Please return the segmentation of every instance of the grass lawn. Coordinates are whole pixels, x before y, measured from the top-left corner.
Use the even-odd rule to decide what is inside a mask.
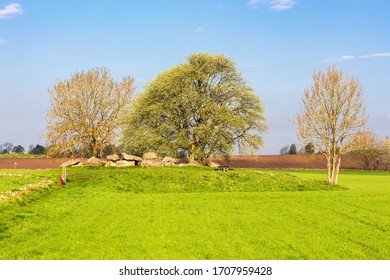
[[[321,182],[326,179],[325,171],[265,171],[236,169],[231,172],[217,172],[207,168],[181,167],[148,169],[135,167],[122,169],[102,168],[69,169],[68,177],[70,181],[65,189],[53,184],[50,190],[41,191],[10,203],[0,202],[0,259],[318,259],[390,259],[390,173],[346,171],[340,175],[340,187],[329,187]],[[21,173],[27,176],[45,177],[57,181],[61,170],[39,171],[13,171],[5,173]],[[10,177],[2,176],[0,184],[6,185]]]
[[[39,176],[32,174],[16,172],[10,173],[11,172],[2,173],[0,169],[0,193],[4,192],[5,191],[14,191],[19,189],[23,186],[34,184],[38,183],[47,178],[49,176]]]

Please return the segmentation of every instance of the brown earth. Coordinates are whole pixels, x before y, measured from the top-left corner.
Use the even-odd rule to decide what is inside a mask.
[[[54,158],[56,159],[50,158],[14,158],[16,159],[8,158],[3,158],[5,159],[0,158],[0,169],[46,169],[59,168],[61,164],[65,162],[66,161],[70,160],[70,158]],[[82,159],[81,158],[82,162],[86,162],[87,159]]]
[[[258,156],[232,156],[226,159],[222,157],[210,158],[211,161],[224,165],[229,165],[235,168],[252,168],[275,169],[326,169],[326,160],[323,155],[262,155]],[[59,168],[61,164],[70,158],[50,159],[44,158],[34,159],[24,158],[12,159],[8,158],[0,159],[0,169],[44,169]],[[363,165],[358,161],[350,157],[346,156],[342,159],[341,169],[360,169]],[[81,159],[81,161],[85,163],[87,159]]]
[[[326,159],[323,155],[319,154],[314,155],[271,155],[249,156],[232,156],[227,158],[221,157],[210,159],[212,161],[222,165],[229,165],[235,168],[250,168],[273,169],[327,169],[327,163]],[[345,156],[342,158],[341,167],[343,169],[360,169],[362,165],[358,160],[349,156]]]

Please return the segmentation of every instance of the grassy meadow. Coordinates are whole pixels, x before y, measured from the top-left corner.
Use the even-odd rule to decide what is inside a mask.
[[[50,179],[56,182],[46,189],[33,191],[21,198],[10,198],[6,202],[0,200],[0,259],[203,259],[298,259],[390,259],[390,173],[376,172],[343,171],[340,176],[340,186],[331,187],[324,183],[326,176],[325,171],[268,171],[237,169],[230,172],[221,172],[202,167],[185,167],[143,168],[134,167],[121,169],[109,168],[69,168],[67,187],[61,187],[57,184],[61,170],[48,170],[26,171],[18,170],[0,171],[0,193],[9,190],[16,190],[18,184],[35,180]],[[3,174],[23,174],[18,177]]]

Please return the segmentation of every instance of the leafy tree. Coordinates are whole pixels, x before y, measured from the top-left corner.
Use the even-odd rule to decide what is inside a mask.
[[[39,155],[40,154],[45,154],[46,150],[47,149],[43,146],[38,144],[36,146],[29,151],[29,154]]]
[[[287,153],[292,154],[297,154],[297,148],[295,144],[291,144],[290,149],[289,147],[289,152]]]
[[[73,74],[70,80],[61,80],[52,88],[48,90],[51,98],[51,104],[48,114],[48,124],[45,136],[47,140],[47,146],[50,147],[49,151],[51,155],[58,155],[72,153],[76,150],[84,154],[92,156],[101,157],[106,146],[112,144],[116,140],[118,124],[117,118],[120,111],[125,105],[129,103],[130,97],[134,90],[134,79],[129,77],[124,77],[120,83],[114,81],[110,74],[109,70],[104,68],[95,68],[85,72],[77,72]]]
[[[12,152],[15,153],[19,154],[23,154],[25,151],[24,147],[20,145],[16,145],[18,146],[14,146]]]
[[[266,124],[263,107],[260,99],[237,71],[235,64],[231,59],[223,55],[199,54],[189,55],[188,61],[162,73],[147,86],[146,90],[138,95],[131,107],[122,117],[123,147],[132,153],[141,154],[149,149],[165,155],[187,154],[191,161],[203,161],[211,155],[229,155],[236,146],[242,154],[252,149],[259,149],[263,144],[262,138],[258,135],[266,130]]]
[[[304,150],[305,154],[314,154],[315,152],[315,147],[313,143],[309,143],[305,145]]]
[[[315,147],[325,155],[327,159],[328,173],[328,182],[331,184],[337,184],[339,171],[342,155],[352,149],[357,149],[353,140],[355,134],[365,130],[367,119],[361,84],[357,79],[351,78],[339,71],[334,67],[330,67],[324,72],[315,72],[313,78],[313,84],[311,88],[305,90],[302,100],[303,104],[303,110],[297,115],[298,137],[303,143],[313,143]]]

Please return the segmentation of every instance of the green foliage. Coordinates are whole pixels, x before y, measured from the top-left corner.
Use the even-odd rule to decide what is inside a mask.
[[[350,186],[348,191],[290,191],[284,186],[282,191],[250,191],[260,180],[284,182],[305,185],[304,190],[308,190],[312,183],[319,187],[318,182],[326,180],[326,171],[281,171],[236,170],[224,173],[205,168],[172,168],[147,169],[139,168],[118,169],[110,168],[91,168],[69,169],[69,181],[66,188],[53,187],[53,192],[42,194],[32,203],[9,205],[5,208],[0,204],[0,259],[208,259],[346,259],[390,259],[388,235],[390,226],[388,217],[390,198],[388,185],[390,173],[380,172],[343,172],[340,183]],[[186,185],[195,187],[199,179],[202,183],[210,181],[230,187],[229,182],[245,187],[248,182],[248,191],[238,191],[234,190],[205,192],[199,187],[194,190],[177,187]],[[45,171],[28,172],[37,176],[55,176],[61,170]],[[133,176],[138,176],[138,191],[131,188]]]
[[[314,154],[315,152],[315,147],[313,143],[309,143],[305,145],[304,150],[305,154]]]
[[[162,155],[174,156],[178,152],[188,154],[191,159],[201,161],[212,155],[229,155],[232,151],[233,147],[237,146],[242,150],[249,148],[258,149],[263,145],[262,138],[257,134],[266,131],[265,118],[263,114],[264,110],[259,97],[255,95],[252,88],[248,86],[236,69],[234,62],[224,55],[194,54],[189,57],[187,62],[179,65],[160,74],[155,80],[150,83],[144,92],[139,94],[129,109],[122,117],[122,140],[125,150],[131,153],[140,155],[149,150],[155,151]]]
[[[297,154],[297,149],[295,144],[293,144],[290,146],[289,153],[290,154]]]
[[[25,150],[23,146],[19,145],[15,146],[14,146],[12,150],[13,153],[21,154],[25,152]]]
[[[45,154],[46,148],[44,146],[37,144],[36,146],[29,151],[29,154],[39,155],[41,154]]]

